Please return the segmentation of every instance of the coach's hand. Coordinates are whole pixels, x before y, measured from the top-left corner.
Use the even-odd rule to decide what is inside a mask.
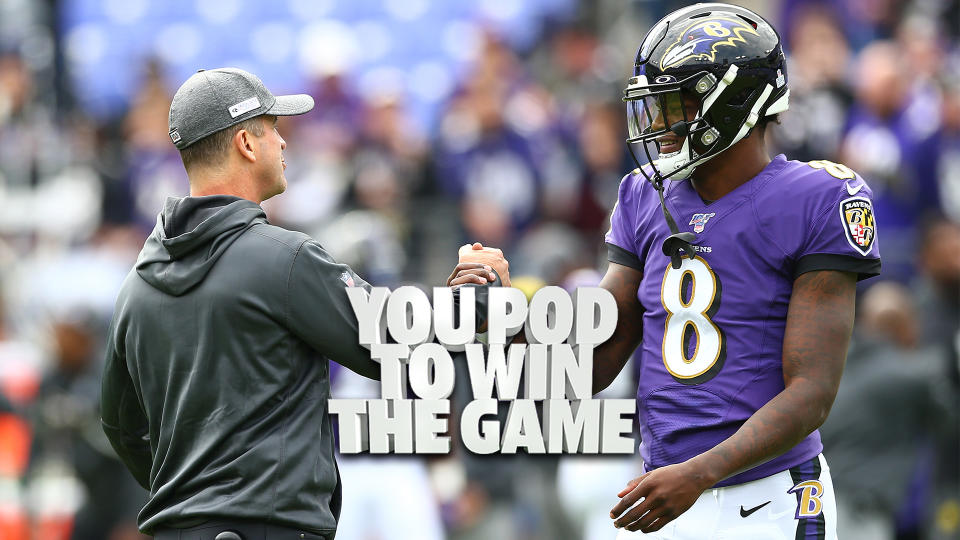
[[[504,287],[510,287],[511,285],[509,274],[509,262],[505,259],[501,250],[496,248],[484,247],[479,241],[472,244],[466,244],[460,247],[458,254],[460,263],[480,263],[491,267],[499,276]]]
[[[645,533],[657,531],[691,507],[701,494],[715,483],[700,470],[685,462],[660,468],[633,479],[627,485],[618,495],[622,500],[611,510],[610,517],[615,519],[614,526],[632,531],[640,530]]]

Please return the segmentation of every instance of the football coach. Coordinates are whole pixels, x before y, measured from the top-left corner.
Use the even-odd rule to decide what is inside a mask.
[[[138,519],[138,528],[160,540],[206,540],[333,539],[341,503],[341,484],[334,456],[334,439],[326,405],[329,397],[329,361],[335,361],[364,376],[379,380],[379,366],[358,343],[358,325],[346,293],[347,286],[371,287],[347,266],[338,263],[311,237],[269,224],[259,203],[285,190],[284,140],[276,129],[276,117],[308,113],[315,103],[308,95],[274,96],[256,76],[237,68],[205,70],[192,75],[176,92],[169,111],[169,137],[180,152],[190,183],[190,197],[167,199],[155,227],[121,288],[108,338],[101,400],[103,427],[118,455],[150,496]],[[459,282],[475,281],[482,265],[461,274]]]

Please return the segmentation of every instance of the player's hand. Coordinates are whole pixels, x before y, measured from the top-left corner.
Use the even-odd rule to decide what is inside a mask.
[[[511,286],[509,274],[509,262],[505,259],[501,250],[496,248],[484,247],[481,243],[477,242],[472,244],[466,244],[460,247],[459,252],[459,263],[480,263],[490,266],[499,276],[503,286],[507,287]]]
[[[483,263],[469,262],[461,262],[455,268],[447,280],[447,286],[452,287],[470,283],[485,285],[496,280],[496,276],[492,271],[492,267]]]
[[[610,517],[615,519],[614,526],[632,531],[640,530],[646,534],[658,530],[690,508],[701,494],[715,483],[694,467],[686,462],[656,469],[630,481],[618,495],[622,500],[611,510]]]

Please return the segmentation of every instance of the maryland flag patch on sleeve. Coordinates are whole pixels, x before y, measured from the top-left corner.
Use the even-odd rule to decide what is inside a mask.
[[[871,201],[863,197],[852,197],[841,201],[839,209],[847,241],[852,247],[864,256],[869,254],[875,242],[876,234],[876,223]]]

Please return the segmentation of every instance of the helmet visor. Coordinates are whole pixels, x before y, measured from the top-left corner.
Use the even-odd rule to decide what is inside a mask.
[[[679,89],[675,90],[648,94],[642,97],[630,98],[626,99],[627,109],[627,121],[629,138],[633,141],[665,133],[672,126],[679,122],[686,122],[690,120],[692,115],[685,110],[683,98]]]

